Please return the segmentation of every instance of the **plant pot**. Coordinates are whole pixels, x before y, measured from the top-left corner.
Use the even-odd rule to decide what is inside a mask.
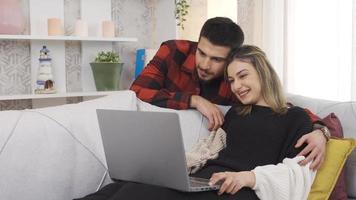
[[[123,66],[124,63],[90,63],[92,70],[94,78],[97,91],[110,91],[119,90],[119,84],[122,70]]]

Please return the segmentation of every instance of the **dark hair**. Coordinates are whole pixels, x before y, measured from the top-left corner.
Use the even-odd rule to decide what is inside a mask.
[[[232,51],[233,50],[241,46],[244,40],[244,34],[242,30],[239,25],[238,25],[230,19],[225,17],[216,17],[214,18],[208,19],[204,24],[201,30],[199,38],[204,37],[208,39],[212,44],[216,45],[230,47]]]

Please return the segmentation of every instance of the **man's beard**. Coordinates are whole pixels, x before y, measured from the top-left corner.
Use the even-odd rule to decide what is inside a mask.
[[[203,84],[208,84],[212,82],[214,82],[218,80],[220,81],[223,77],[221,74],[220,76],[212,73],[210,73],[206,70],[202,70],[198,67],[197,67],[198,68],[197,70],[201,72],[202,71],[208,76],[205,76],[211,78],[208,80],[206,80],[200,77],[199,73],[198,75],[199,81]]]

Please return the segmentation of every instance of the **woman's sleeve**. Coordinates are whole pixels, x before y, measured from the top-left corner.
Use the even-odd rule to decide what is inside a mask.
[[[232,120],[232,116],[236,109],[236,107],[232,106],[226,113],[224,117],[224,122],[221,128],[226,132],[230,122]]]
[[[285,158],[282,163],[275,165],[268,165],[256,167],[253,171],[255,173],[256,181],[255,186],[251,189],[255,190],[256,195],[262,200],[303,200],[307,199],[310,189],[315,177],[316,172],[309,169],[310,162],[304,166],[299,165],[298,162],[304,159],[303,155],[293,158]]]
[[[305,144],[298,148],[294,148],[298,140],[299,139],[304,135],[310,133],[312,130],[312,122],[309,116],[305,110],[299,107],[293,107],[289,114],[288,119],[288,123],[286,140],[283,149],[281,150],[280,159],[279,163],[280,161],[281,163],[284,158],[293,158],[304,148],[306,144]]]

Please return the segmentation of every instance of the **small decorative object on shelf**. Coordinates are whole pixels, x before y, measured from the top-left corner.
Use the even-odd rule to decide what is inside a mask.
[[[107,20],[108,21],[103,21],[102,24],[102,33],[103,37],[115,37],[115,27],[113,21]]]
[[[62,36],[63,34],[63,29],[61,19],[57,18],[49,18],[48,21],[48,35],[51,36]]]
[[[46,46],[42,46],[44,47],[40,50],[39,64],[37,81],[36,82],[36,86],[35,93],[38,94],[47,94],[56,93],[56,91],[54,87],[54,79],[53,79],[51,63],[52,60],[49,55],[49,51]]]
[[[94,77],[96,87],[97,91],[111,91],[118,90],[119,88],[119,84],[121,76],[122,69],[124,63],[121,62],[118,54],[117,54],[113,52],[110,51],[106,52],[99,52],[94,62],[90,63]]]

